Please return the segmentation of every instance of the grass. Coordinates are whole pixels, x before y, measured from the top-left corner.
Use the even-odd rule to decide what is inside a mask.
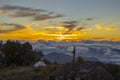
[[[52,70],[57,66],[55,65],[48,65],[50,66],[36,68],[27,66],[21,67],[11,67],[0,69],[0,80],[48,80],[48,78],[51,71],[52,73]]]

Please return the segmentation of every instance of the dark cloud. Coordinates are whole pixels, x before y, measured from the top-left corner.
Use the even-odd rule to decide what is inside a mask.
[[[85,20],[89,21],[90,20],[94,20],[94,18],[85,18]]]
[[[81,27],[77,28],[77,30],[82,30],[87,28],[84,27]]]
[[[2,9],[9,10],[13,10],[26,11],[36,11],[43,12],[47,12],[47,10],[39,9],[35,9],[27,7],[15,6],[7,5],[0,8]]]
[[[19,12],[15,12],[15,13],[9,16],[14,17],[31,17],[36,15],[36,13],[32,12],[28,12],[24,11],[20,12],[22,11],[17,11]]]
[[[45,20],[50,19],[63,17],[63,15],[58,14],[53,16],[49,14],[46,14],[42,15],[36,15],[34,18],[35,21],[40,20]]]
[[[104,37],[93,37],[90,39],[97,40],[106,40],[106,38]],[[111,40],[112,40],[112,39],[111,38]]]
[[[78,25],[78,22],[76,21],[66,21],[61,23],[63,23],[62,27],[63,26],[71,30],[72,29]]]
[[[66,22],[62,22],[62,23],[71,24],[75,24],[79,22],[75,21],[64,21]]]
[[[11,12],[13,13],[8,16],[16,18],[19,17],[28,17],[32,18],[32,20],[36,21],[41,20],[39,21],[44,20],[50,19],[63,17],[65,16],[61,14],[57,14],[53,12],[52,12],[42,9],[35,9],[27,7],[15,6],[11,6],[7,5],[0,8],[1,9],[8,11],[13,11]]]
[[[17,24],[12,24],[2,23],[4,24],[0,24],[0,33],[5,33],[18,30],[26,28],[27,27]],[[12,27],[10,30],[11,25]],[[5,28],[5,29],[4,30],[4,28]],[[7,29],[8,28],[10,29]]]
[[[66,21],[61,23],[64,25],[61,25],[69,29],[65,34],[68,34],[70,32],[75,28],[78,30],[76,31],[80,31],[86,28],[82,27],[78,27],[79,22],[77,21]]]

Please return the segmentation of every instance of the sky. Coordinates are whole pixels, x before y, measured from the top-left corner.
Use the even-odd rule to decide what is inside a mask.
[[[120,15],[120,0],[0,0],[0,40],[9,40],[7,39],[16,40],[24,40],[33,41],[42,40],[49,41],[47,40],[59,41],[63,40],[67,41],[92,40],[105,40],[120,41]]]

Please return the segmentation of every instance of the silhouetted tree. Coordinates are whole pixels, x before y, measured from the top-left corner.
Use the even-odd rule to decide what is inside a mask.
[[[6,43],[6,44],[3,45],[3,49],[2,50],[5,55],[5,57],[4,62],[7,64],[5,65],[15,64],[16,61],[15,61],[17,57],[16,57],[18,54],[20,47],[21,46],[19,42],[9,41],[9,39]]]
[[[20,66],[29,65],[33,64],[36,60],[36,55],[34,51],[33,52],[32,47],[29,42],[27,42],[23,44],[22,44],[17,41],[12,41],[9,40],[3,45],[3,49],[2,50],[5,55],[4,60],[4,62],[7,66],[12,65]]]
[[[4,55],[2,51],[1,52],[2,48],[2,45],[3,47],[2,41],[0,41],[0,67],[3,67],[3,63]]]
[[[3,65],[3,56],[0,51],[0,67],[4,66]]]
[[[2,46],[2,41],[0,41],[0,51]]]
[[[36,61],[41,61],[43,56],[44,56],[42,52],[40,51],[34,51],[34,53],[36,56]]]
[[[33,63],[35,60],[35,55],[32,49],[32,46],[27,42],[23,44],[22,43],[19,53],[20,54],[16,57],[19,57],[18,61],[20,62],[20,65],[28,65],[33,64]]]

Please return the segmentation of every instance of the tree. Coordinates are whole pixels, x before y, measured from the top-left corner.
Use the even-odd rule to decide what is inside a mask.
[[[3,55],[1,51],[0,52],[0,67],[4,66],[3,65]]]
[[[24,65],[30,65],[34,63],[36,58],[33,50],[32,51],[32,46],[27,42],[23,44],[21,44],[21,48],[20,49],[17,57],[19,58],[17,59],[19,63],[19,64],[23,66]]]
[[[0,50],[2,46],[2,41],[0,41]]]
[[[35,62],[36,58],[36,54],[35,53],[32,49],[32,47],[29,42],[27,42],[23,44],[19,43],[21,42],[16,41],[12,41],[8,40],[3,46],[2,52],[5,54],[4,61],[4,62],[6,65],[7,66],[11,65],[22,66],[27,65],[31,65]]]
[[[2,51],[1,50],[3,45],[1,40],[0,42],[0,67],[3,67],[3,63],[4,55]]]
[[[18,58],[15,56],[19,55],[17,54],[19,50],[21,45],[20,44],[19,42],[16,42],[8,40],[3,46],[2,52],[5,54],[4,61],[6,65],[15,64],[16,61],[14,61]]]
[[[34,53],[36,56],[36,61],[41,61],[42,57],[44,56],[42,52],[40,51],[34,51]]]

